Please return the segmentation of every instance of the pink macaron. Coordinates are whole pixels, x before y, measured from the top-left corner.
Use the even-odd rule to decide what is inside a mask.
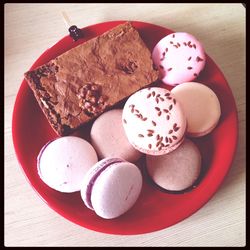
[[[146,162],[147,172],[150,177],[155,184],[162,189],[167,191],[176,192],[181,192],[185,191],[190,190],[198,178],[200,174],[201,170],[201,155],[199,150],[197,146],[189,139],[185,139],[183,143],[175,150],[168,154],[159,156],[146,155]]]
[[[171,90],[172,95],[177,99],[182,106],[186,116],[187,120],[187,134],[192,137],[198,137],[206,135],[214,129],[218,123],[221,115],[221,111],[219,99],[213,90],[207,86],[203,84],[195,82],[182,83],[182,84],[175,87]]]
[[[111,219],[116,218],[127,212],[134,205],[138,198],[140,194],[142,187],[142,174],[137,166],[124,160],[120,158],[105,158],[97,163],[89,170],[84,179],[82,183],[81,194],[82,199],[85,205],[90,209],[94,210],[97,215],[103,218],[107,219]]]
[[[137,150],[131,145],[126,136],[122,123],[122,109],[115,109],[106,112],[96,119],[93,124],[90,132],[91,142],[97,153],[100,158],[113,157],[119,157],[124,159],[130,162],[134,162],[138,160],[143,154]]]
[[[183,32],[177,32],[168,35],[161,39],[156,45],[153,50],[152,54],[152,58],[155,65],[159,68],[161,80],[166,84],[175,86],[184,82],[191,81],[198,77],[198,76],[203,69],[205,65],[206,57],[204,49],[202,45],[193,35]]]
[[[61,137],[45,144],[41,150],[37,158],[37,165],[38,173],[43,182],[53,189],[61,192],[70,193],[75,192],[80,190],[83,179],[86,173],[98,160],[97,155],[93,147],[85,140],[81,138],[73,136],[67,136],[65,137]]]
[[[150,88],[146,88],[139,91],[130,96],[125,104],[122,117],[124,129],[128,139],[133,146],[138,150],[146,154],[155,155],[162,155],[171,152],[179,146],[183,140],[186,129],[186,118],[180,104],[166,88],[152,87]]]

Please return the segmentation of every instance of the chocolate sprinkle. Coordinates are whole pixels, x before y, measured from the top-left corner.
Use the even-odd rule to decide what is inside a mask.
[[[167,109],[163,109],[164,112],[167,113],[169,112]]]
[[[169,134],[173,133],[173,130],[169,130],[168,134],[169,132]]]
[[[138,134],[138,137],[144,137],[144,135],[140,134]]]
[[[152,145],[150,144],[148,144],[148,148],[151,149],[152,147]]]
[[[155,107],[156,110],[159,111],[160,111],[160,108],[159,107]]]
[[[190,56],[188,59],[188,61],[190,61],[192,57]]]
[[[191,67],[187,67],[188,70],[191,70],[193,68]]]
[[[175,132],[179,130],[180,127],[174,127],[173,129]]]
[[[168,142],[168,137],[165,137],[165,140],[167,144]]]
[[[172,103],[169,107],[169,110],[171,110],[173,106]]]
[[[147,98],[151,97],[151,93],[150,92],[147,96]]]
[[[172,138],[175,140],[177,140],[177,137],[173,135]]]
[[[198,56],[197,55],[196,60],[197,62],[202,61],[204,60]]]
[[[155,131],[150,129],[146,130],[151,133],[154,133]]]
[[[169,137],[169,142],[172,143],[172,139],[170,138]]]
[[[124,118],[123,121],[126,125],[127,123],[127,122]]]
[[[171,71],[172,69],[173,68],[168,68],[167,71]]]
[[[153,126],[156,126],[156,122],[152,121]]]

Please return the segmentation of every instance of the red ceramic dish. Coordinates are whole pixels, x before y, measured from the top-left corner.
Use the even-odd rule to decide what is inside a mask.
[[[71,194],[64,194],[51,189],[42,182],[38,175],[36,165],[36,159],[39,152],[43,145],[57,136],[50,126],[38,105],[25,79],[22,83],[17,96],[14,108],[12,124],[13,142],[17,158],[23,171],[29,182],[43,200],[55,211],[67,219],[77,224],[89,229],[105,233],[126,235],[146,233],[162,229],[173,225],[191,215],[204,205],[212,196],[220,186],[231,165],[237,144],[238,130],[237,112],[234,99],[231,91],[225,78],[220,70],[208,55],[205,68],[202,73],[196,81],[206,84],[216,93],[220,101],[222,112],[219,124],[213,132],[206,136],[192,140],[200,147],[203,160],[202,165],[202,174],[196,188],[183,194],[175,194],[163,192],[155,187],[144,177],[143,190],[136,204],[132,209],[122,216],[116,219],[110,220],[106,220],[99,217],[92,211],[85,207],[78,192]],[[45,63],[59,55],[83,42],[103,33],[124,21],[112,21],[98,24],[83,28],[84,38],[74,42],[68,35],[42,54],[33,65],[32,69]],[[174,31],[152,24],[135,21],[131,23],[137,28],[151,52],[156,43],[163,37]],[[140,162],[142,168],[144,171],[144,158]]]

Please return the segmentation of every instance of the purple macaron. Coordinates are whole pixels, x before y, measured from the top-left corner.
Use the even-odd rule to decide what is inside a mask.
[[[105,158],[94,165],[86,174],[82,184],[81,192],[81,196],[84,203],[87,207],[95,211],[96,214],[103,218],[108,219],[112,219],[118,217],[126,212],[134,205],[138,198],[140,194],[142,187],[142,176],[141,172],[137,166],[120,158]]]

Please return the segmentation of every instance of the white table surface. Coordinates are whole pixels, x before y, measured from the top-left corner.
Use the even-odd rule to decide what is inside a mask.
[[[245,52],[246,45],[245,40],[246,33],[245,20],[246,15],[245,8],[240,4],[117,4],[5,4],[4,9],[5,62],[4,87],[4,229],[4,246],[244,246],[246,242],[245,227],[246,223],[245,170],[246,165],[245,160],[245,107],[246,103],[245,90],[245,63],[246,59]],[[185,31],[194,35],[203,43],[207,53],[213,59],[223,72],[233,92],[237,107],[239,122],[239,138],[237,152],[231,168],[222,185],[218,191],[208,203],[193,215],[174,226],[158,231],[141,235],[125,236],[111,235],[88,230],[70,222],[59,215],[46,205],[37,195],[28,183],[19,166],[14,152],[12,139],[11,126],[14,102],[23,78],[23,74],[44,51],[68,33],[60,13],[61,10],[66,11],[72,22],[80,27],[111,20],[138,20],[148,22],[167,27],[176,31]]]

